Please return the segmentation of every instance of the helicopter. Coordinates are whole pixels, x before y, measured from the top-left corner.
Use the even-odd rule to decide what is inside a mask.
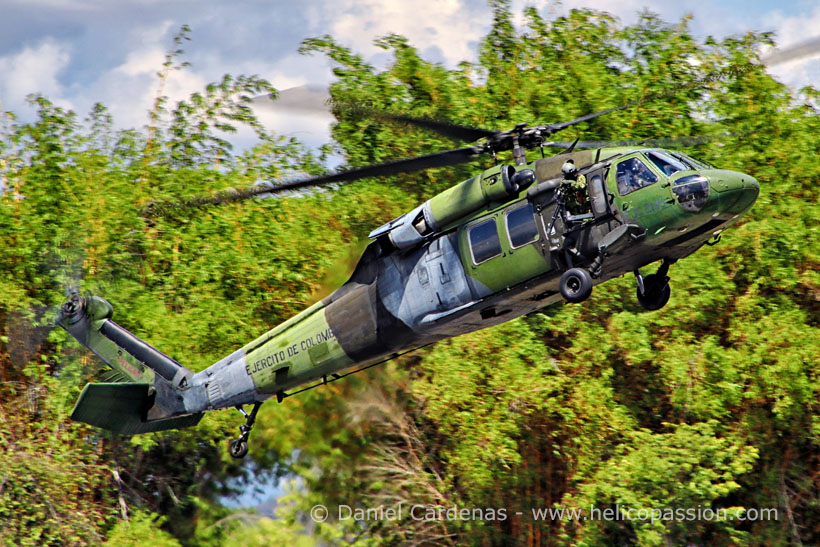
[[[752,175],[719,168],[675,149],[747,134],[722,134],[687,137],[610,141],[553,141],[551,136],[570,127],[676,93],[658,93],[568,121],[529,127],[523,123],[501,131],[381,111],[362,105],[334,104],[312,85],[283,90],[277,99],[290,110],[327,111],[330,105],[360,116],[419,127],[471,146],[304,178],[169,203],[149,203],[142,213],[148,219],[203,207],[365,179],[464,164],[489,154],[496,163],[370,232],[369,242],[347,282],[326,297],[198,373],[191,370],[113,322],[113,305],[98,295],[81,296],[75,287],[54,321],[110,367],[104,382],[85,385],[70,418],[120,434],[130,435],[195,426],[207,411],[235,408],[245,417],[238,437],[229,441],[229,454],[236,459],[247,456],[249,437],[261,405],[274,396],[280,404],[285,398],[325,385],[438,341],[496,325],[561,302],[577,304],[587,300],[595,286],[622,275],[635,275],[637,302],[648,312],[661,310],[670,299],[670,266],[706,245],[717,245],[723,233],[751,209],[760,193],[760,185]],[[815,37],[758,58],[761,65],[770,66],[817,54],[820,38]],[[708,75],[689,84],[695,86],[741,74],[758,63]],[[512,151],[513,164],[498,163],[497,153]],[[527,160],[527,150],[540,149],[541,158]],[[656,271],[644,276],[640,270],[659,261]],[[547,157],[544,148],[562,148],[562,153]]]
[[[447,189],[412,210],[371,231],[368,244],[348,281],[327,297],[196,374],[112,321],[113,306],[100,296],[72,294],[62,307],[56,322],[113,369],[108,382],[86,384],[72,412],[74,420],[126,435],[195,426],[207,411],[236,407],[245,417],[238,437],[229,441],[229,455],[240,459],[247,454],[249,437],[261,404],[274,396],[280,402],[291,395],[322,385],[443,339],[490,327],[562,301],[576,304],[588,299],[595,285],[626,274],[635,276],[637,301],[648,311],[660,310],[671,297],[669,267],[704,246],[713,244],[752,207],[759,193],[758,180],[747,174],[718,168],[663,145],[669,141],[571,142],[549,140],[554,133],[613,111],[609,109],[565,122],[529,127],[522,123],[507,131],[495,131],[442,121],[387,114],[380,115],[476,144],[462,148],[185,202],[174,207],[198,207],[283,191],[461,164],[480,156],[512,151],[513,164],[498,163]],[[543,147],[563,148],[565,152],[546,158]],[[526,151],[540,148],[542,158],[527,160]],[[641,269],[660,261],[656,272],[643,276]],[[154,207],[153,214],[167,212],[168,205]]]

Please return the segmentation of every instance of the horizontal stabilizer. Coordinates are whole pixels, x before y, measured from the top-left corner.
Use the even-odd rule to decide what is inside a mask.
[[[78,421],[126,435],[189,427],[197,424],[202,417],[202,413],[193,414],[150,421],[146,420],[147,413],[154,403],[155,394],[150,383],[93,383],[86,385],[75,406],[71,418]]]

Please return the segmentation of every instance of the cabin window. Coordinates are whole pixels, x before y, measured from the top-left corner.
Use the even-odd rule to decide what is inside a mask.
[[[669,155],[662,152],[651,151],[647,153],[648,158],[667,176],[671,175],[677,172],[689,169],[686,165],[679,160]]]
[[[534,216],[532,204],[527,203],[525,206],[517,208],[507,213],[506,218],[506,225],[510,243],[512,248],[517,248],[528,244],[536,240],[538,235],[537,227]]]
[[[654,183],[658,180],[656,175],[650,171],[648,167],[637,156],[623,161],[618,164],[616,174],[617,183],[620,195],[626,195],[634,191]]]
[[[477,265],[487,261],[501,254],[501,249],[495,219],[489,219],[470,228],[468,232],[468,235],[473,262]]]

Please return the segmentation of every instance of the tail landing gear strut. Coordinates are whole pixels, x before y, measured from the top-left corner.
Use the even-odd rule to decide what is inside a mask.
[[[248,451],[248,440],[250,432],[254,424],[258,411],[262,404],[261,402],[256,402],[249,415],[241,405],[236,407],[246,418],[246,423],[240,426],[240,436],[229,443],[229,452],[232,457],[239,459],[244,458]]]

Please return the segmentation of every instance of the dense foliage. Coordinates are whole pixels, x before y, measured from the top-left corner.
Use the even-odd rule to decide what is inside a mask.
[[[148,220],[140,214],[150,202],[224,190],[321,168],[322,160],[261,128],[249,109],[248,97],[272,90],[260,77],[226,77],[171,109],[162,93],[164,82],[180,69],[184,28],[161,70],[158,98],[142,130],[117,131],[102,104],[83,121],[41,97],[31,97],[38,120],[24,125],[5,112],[0,143],[0,314],[0,540],[9,545],[113,544],[199,545],[284,543],[540,545],[815,544],[820,539],[820,415],[814,408],[820,389],[820,208],[817,191],[820,118],[809,104],[817,93],[808,88],[795,95],[751,62],[765,35],[699,43],[683,22],[672,26],[647,13],[629,27],[604,14],[580,9],[548,21],[529,8],[524,29],[516,29],[507,2],[496,1],[492,28],[481,44],[479,61],[450,69],[425,61],[404,37],[390,35],[377,41],[394,59],[381,71],[327,37],[305,40],[304,52],[328,55],[336,64],[333,95],[339,120],[333,131],[336,151],[351,167],[451,147],[447,140],[353,115],[357,104],[493,128],[566,119],[632,101],[633,106],[576,128],[584,138],[634,138],[729,133],[735,137],[687,150],[722,167],[751,173],[762,182],[762,194],[748,217],[716,246],[703,249],[672,267],[672,301],[660,312],[646,313],[637,305],[633,279],[621,278],[604,284],[582,305],[557,306],[489,330],[440,343],[361,376],[263,407],[251,441],[250,464],[241,467],[227,456],[224,442],[241,422],[236,412],[211,413],[194,429],[122,439],[67,420],[82,385],[99,373],[100,365],[60,331],[45,328],[69,286],[105,296],[114,304],[116,321],[198,371],[342,283],[368,231],[475,171],[477,164],[274,200],[258,200]],[[533,508],[592,508],[725,509],[728,520],[688,519],[533,519]],[[267,477],[279,477],[288,490],[272,519],[222,506],[222,497]],[[505,509],[506,518],[415,520],[407,510],[412,506]],[[338,508],[387,508],[404,506],[400,520],[338,519]],[[225,135],[241,124],[252,127],[260,138],[257,147],[235,156]],[[749,510],[776,507],[777,520],[738,520]],[[315,503],[329,507],[331,519],[316,524],[307,516]]]

